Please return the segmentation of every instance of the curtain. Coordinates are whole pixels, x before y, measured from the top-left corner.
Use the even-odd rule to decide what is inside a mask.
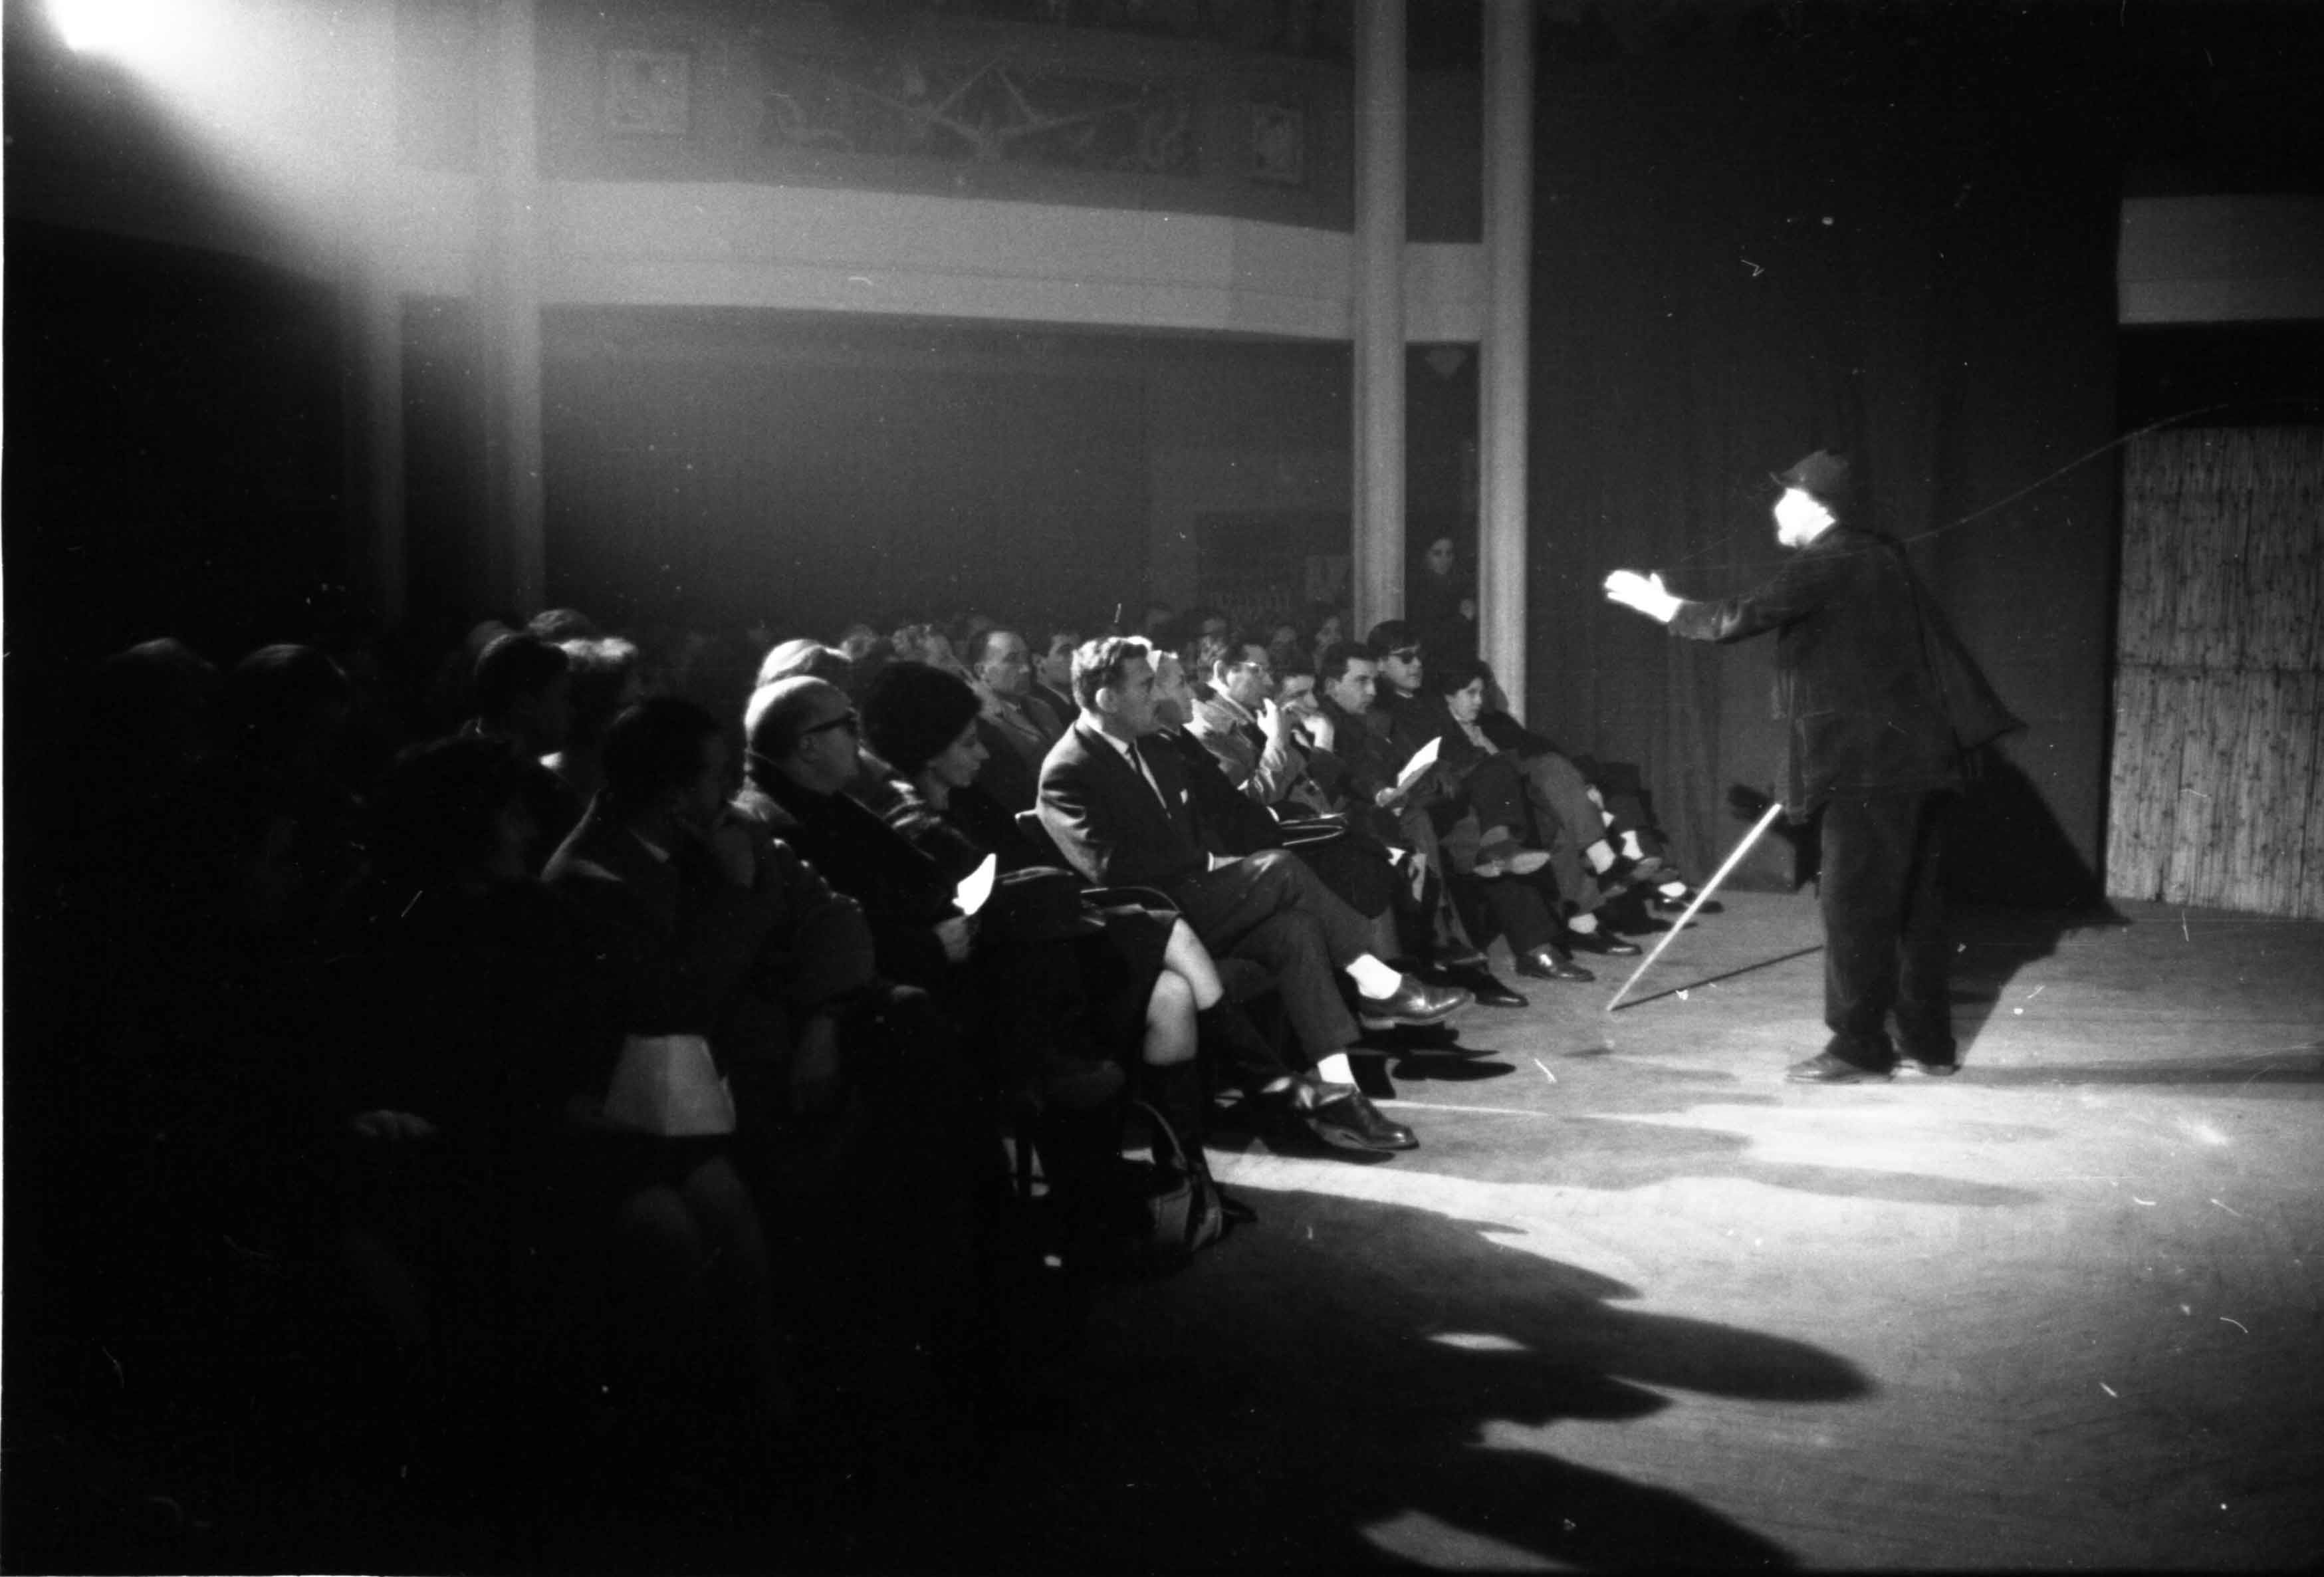
[[[1784,734],[1772,718],[1772,640],[1721,648],[1682,641],[1603,598],[1600,583],[1616,567],[1661,571],[1680,595],[1710,597],[1746,591],[1776,568],[1769,475],[1819,447],[1853,456],[1862,523],[1914,541],[1914,556],[2012,708],[2036,724],[1998,766],[2013,792],[1988,798],[1959,866],[1968,888],[2035,901],[2074,901],[2089,894],[2103,792],[2103,735],[2113,505],[2114,237],[2118,160],[2074,104],[1981,91],[1898,40],[1773,50],[1738,42],[1706,51],[1544,66],[1537,172],[1529,722],[1575,749],[1639,763],[1687,867],[1705,875],[1744,830],[1729,795],[1779,784]],[[1790,852],[1774,839],[1738,875],[1748,885],[1788,885]]]

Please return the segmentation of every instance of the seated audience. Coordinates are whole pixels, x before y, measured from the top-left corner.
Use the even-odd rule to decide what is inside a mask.
[[[1618,954],[1638,951],[1601,926],[1597,913],[1609,894],[1626,885],[1635,869],[1609,844],[1606,816],[1574,765],[1562,755],[1547,751],[1502,751],[1485,735],[1481,745],[1470,743],[1470,730],[1453,731],[1441,697],[1486,676],[1473,657],[1445,660],[1441,677],[1452,680],[1453,660],[1463,664],[1451,689],[1425,683],[1429,668],[1409,625],[1388,623],[1375,631],[1375,645],[1387,639],[1381,667],[1381,706],[1399,750],[1406,756],[1431,738],[1446,738],[1445,750],[1453,761],[1479,766],[1496,760],[1516,774],[1524,804],[1523,817],[1490,807],[1480,819],[1500,818],[1513,836],[1528,824],[1549,856],[1548,863],[1569,913],[1572,945],[1591,951]],[[1527,875],[1540,863],[1534,858],[1494,859],[1495,826],[1488,825],[1479,860]],[[1499,778],[1484,779],[1498,788]]]
[[[982,706],[978,730],[988,754],[977,781],[986,793],[1012,814],[1035,808],[1041,763],[1063,731],[1063,724],[1031,695],[1031,672],[1026,643],[1019,632],[996,626],[982,632],[969,649],[973,687]]]
[[[1059,734],[1079,714],[1071,694],[1071,665],[1074,650],[1082,643],[1083,632],[1070,625],[1056,625],[1038,633],[1034,641],[1032,696],[1047,706],[1058,724]]]
[[[1062,853],[1091,882],[1154,887],[1169,897],[1209,949],[1251,959],[1269,970],[1314,1076],[1286,1078],[1261,1087],[1259,1098],[1301,1112],[1333,1142],[1409,1148],[1410,1132],[1385,1120],[1354,1088],[1345,1051],[1358,1038],[1358,1026],[1342,1001],[1334,973],[1350,980],[1362,1012],[1379,1021],[1418,1025],[1440,1024],[1473,1000],[1467,991],[1429,986],[1394,971],[1370,951],[1370,927],[1327,890],[1296,856],[1280,849],[1222,862],[1205,855],[1176,753],[1147,742],[1157,726],[1153,666],[1144,641],[1113,639],[1089,642],[1075,655],[1074,680],[1082,715],[1050,755],[1042,777],[1040,817]]]
[[[494,637],[478,658],[471,683],[472,714],[462,733],[498,740],[530,769],[526,774],[528,802],[541,833],[545,858],[579,821],[583,807],[581,796],[542,761],[563,749],[571,723],[572,687],[571,660],[562,649],[524,631]]]
[[[1248,633],[1212,663],[1207,694],[1197,697],[1187,730],[1210,751],[1238,790],[1261,806],[1305,805],[1309,811],[1321,808],[1310,791],[1303,798],[1306,765],[1292,715],[1274,703],[1274,663],[1264,640]]]
[[[542,765],[557,775],[584,806],[603,784],[601,752],[604,734],[615,716],[644,698],[639,649],[625,639],[569,639],[559,645],[568,660],[570,678],[569,722],[561,748],[540,758]]]
[[[791,1397],[776,1343],[774,1278],[758,1212],[731,1155],[736,1121],[724,1072],[682,1060],[690,1044],[706,1041],[713,1053],[780,911],[753,831],[724,813],[734,766],[724,732],[706,711],[680,698],[649,700],[617,717],[604,740],[604,790],[546,868],[548,884],[572,903],[582,926],[588,968],[612,999],[571,1050],[590,1158],[586,1170],[613,1227],[614,1329],[630,1368],[631,1397],[658,1450],[683,1452],[706,1394],[695,1372],[699,1354],[721,1346],[737,1356],[764,1421],[788,1416]],[[644,1128],[622,1097],[659,1053],[675,1072],[651,1087],[683,1087],[669,1132]]]

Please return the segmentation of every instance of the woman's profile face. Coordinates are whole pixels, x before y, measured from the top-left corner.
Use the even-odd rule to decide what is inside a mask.
[[[978,736],[975,721],[972,719],[960,733],[929,764],[929,771],[950,788],[964,788],[972,784],[990,753]]]
[[[1480,677],[1447,696],[1447,705],[1454,720],[1464,724],[1473,723],[1481,713],[1484,700],[1484,680]]]

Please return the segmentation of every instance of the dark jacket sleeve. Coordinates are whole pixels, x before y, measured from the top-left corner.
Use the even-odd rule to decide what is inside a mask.
[[[1792,624],[1846,596],[1852,579],[1849,551],[1836,543],[1824,551],[1814,547],[1794,553],[1773,577],[1744,595],[1713,602],[1683,600],[1668,626],[1672,633],[1683,638],[1727,642],[1739,641]]]

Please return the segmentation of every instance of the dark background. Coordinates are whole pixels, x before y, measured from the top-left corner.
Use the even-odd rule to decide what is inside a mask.
[[[2006,750],[2015,795],[1970,848],[1973,890],[2048,903],[2088,887],[2103,824],[2119,435],[2193,410],[2218,424],[2315,418],[2316,326],[2120,331],[2113,295],[2117,204],[2124,194],[2315,190],[2324,163],[2309,73],[2324,51],[2316,7],[2061,4],[2017,11],[1987,5],[1555,6],[1545,12],[1539,97],[1530,716],[1576,747],[1640,761],[1688,861],[1707,867],[1736,835],[1726,791],[1775,782],[1766,650],[1682,648],[1598,594],[1609,567],[1658,567],[1684,593],[1738,591],[1773,566],[1765,475],[1820,445],[1854,452],[1872,524],[1904,536],[2007,700],[2033,726]],[[1156,457],[1176,441],[1240,444],[1257,456],[1345,445],[1345,348],[724,313],[558,312],[545,323],[549,593],[620,623],[770,619],[811,629],[899,604],[1038,605],[1088,614],[1139,594],[1151,563]],[[363,622],[354,597],[344,328],[327,285],[226,253],[11,217],[7,227],[5,534],[12,707],[101,652],[167,631],[224,659],[262,640],[346,634]],[[410,624],[438,640],[482,614],[473,341],[458,302],[407,303]],[[58,59],[27,4],[10,0],[6,53],[9,183],[54,169],[167,206],[226,210],[118,73]],[[1452,429],[1473,420],[1473,366],[1449,381],[1413,374],[1413,519],[1458,507]],[[1475,6],[1415,5],[1416,62],[1442,71],[1474,56]],[[1464,212],[1465,168],[1428,213]],[[1772,850],[1751,876],[1787,876]]]

